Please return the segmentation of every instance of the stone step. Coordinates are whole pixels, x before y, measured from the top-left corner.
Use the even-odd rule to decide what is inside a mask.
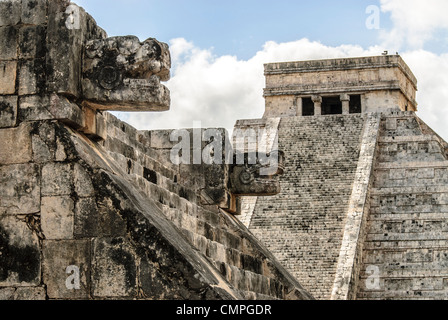
[[[448,161],[444,160],[438,161],[419,161],[397,162],[380,162],[376,164],[375,168],[376,170],[397,169],[405,169],[403,170],[412,169],[426,169],[430,168],[437,169],[443,169],[448,168]]]
[[[371,213],[376,214],[390,214],[394,213],[399,214],[411,213],[409,214],[420,213],[448,213],[448,205],[439,205],[425,204],[427,205],[403,206],[395,206],[393,205],[385,207],[372,207],[370,210]]]
[[[448,221],[445,214],[445,217],[443,217],[439,220],[414,220],[409,217],[405,220],[398,221],[370,220],[369,227],[367,232],[369,235],[380,234],[388,234],[392,232],[402,234],[411,234],[429,232],[427,233],[438,232],[448,232]]]
[[[402,222],[411,220],[414,221],[441,221],[447,219],[448,213],[416,213],[408,214],[410,213],[398,214],[393,214],[387,213],[383,214],[379,213],[374,214],[370,213],[369,220],[371,223],[380,222],[386,223],[389,222]]]
[[[442,186],[408,186],[396,188],[397,187],[389,187],[371,188],[371,196],[401,195],[412,194],[431,194],[448,193],[448,188],[447,184]]]
[[[367,250],[408,250],[417,248],[426,249],[430,249],[434,248],[439,249],[444,249],[448,248],[448,240],[428,240],[423,240],[396,241],[391,242],[387,241],[368,241],[364,242],[364,249]]]
[[[436,233],[432,232],[423,232],[419,233],[398,233],[376,234],[366,234],[366,241],[409,241],[430,240],[448,240],[448,232],[440,232]]]
[[[409,263],[404,259],[400,260],[397,260],[393,262],[372,261],[372,263],[364,263],[360,270],[360,276],[365,279],[371,277],[375,271],[380,278],[403,278],[414,277],[418,278],[431,277],[439,277],[448,278],[448,270],[446,264],[441,265],[436,262],[414,263]],[[377,267],[377,271],[372,270],[372,267]]]
[[[357,292],[357,300],[418,300],[446,300],[448,297],[448,290],[442,291],[439,293],[431,291],[424,291],[418,290],[420,291],[401,291],[397,292],[393,291],[385,292],[381,291],[377,292]]]

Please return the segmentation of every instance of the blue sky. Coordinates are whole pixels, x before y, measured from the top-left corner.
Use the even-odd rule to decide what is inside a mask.
[[[152,36],[167,43],[170,39],[183,37],[201,48],[213,48],[214,53],[221,55],[235,55],[241,59],[248,59],[258,51],[266,41],[284,42],[307,38],[335,46],[346,43],[356,43],[366,47],[376,44],[378,37],[378,31],[366,29],[365,22],[367,17],[366,8],[370,5],[380,5],[378,0],[319,0],[315,1],[269,0],[151,0],[85,0],[76,2],[83,6],[111,36],[127,34],[137,35],[142,40]],[[381,21],[383,28],[390,25],[388,15],[384,14]]]
[[[87,10],[110,36],[123,35],[136,35],[142,40],[152,37],[169,44],[172,57],[171,80],[166,83],[171,92],[172,103],[170,111],[162,113],[118,113],[119,117],[139,129],[146,130],[190,127],[199,120],[204,127],[223,127],[230,130],[237,119],[262,118],[264,109],[262,93],[264,85],[263,64],[271,62],[361,56],[380,55],[385,49],[394,54],[397,50],[413,71],[419,81],[417,99],[419,106],[419,116],[448,141],[448,89],[448,4],[448,0],[276,0],[226,0],[77,0],[73,1]],[[365,10],[371,5],[378,9],[378,29],[368,28],[365,23],[372,13]]]
[[[143,40],[152,36],[165,43],[174,38],[185,38],[201,48],[213,48],[213,52],[218,55],[234,55],[241,59],[247,59],[253,56],[263,45],[266,41],[288,42],[303,38],[319,41],[332,46],[355,43],[366,47],[377,44],[379,31],[366,29],[365,22],[367,17],[366,8],[370,5],[380,5],[379,1],[371,0],[319,0],[315,1],[271,0],[230,0],[224,1],[208,0],[81,0],[76,2],[93,15],[99,25],[107,31],[109,36],[132,34]],[[387,14],[382,14],[381,23],[383,28],[391,24]]]

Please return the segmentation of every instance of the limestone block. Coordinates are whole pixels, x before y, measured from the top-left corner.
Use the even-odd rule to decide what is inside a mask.
[[[42,167],[42,196],[51,196],[70,195],[72,191],[72,184],[71,169],[69,164],[61,163],[50,163]]]
[[[61,1],[56,1],[49,6],[48,15],[47,40],[47,46],[49,50],[47,56],[47,64],[52,67],[47,79],[47,86],[50,92],[65,93],[75,96],[79,96],[79,91],[78,82],[80,78],[80,67],[83,39],[83,31],[80,25],[85,25],[80,20],[85,21],[85,12],[80,10],[79,13],[79,21],[77,21],[77,25],[72,28],[66,28],[65,25],[66,20],[69,19],[69,15],[65,13],[68,4]]]
[[[151,148],[162,149],[171,149],[179,142],[175,141],[170,141],[170,136],[173,130],[154,130],[156,131],[152,131],[148,132],[150,136],[150,144]]]
[[[0,289],[0,300],[4,301],[5,300],[12,300],[13,298],[14,292],[17,290],[14,288],[10,287],[8,288],[4,288]]]
[[[73,239],[74,229],[74,202],[68,195],[63,197],[42,197],[41,217],[42,229],[46,239],[51,240],[68,240]]]
[[[39,136],[34,135],[33,134],[32,139],[33,158],[36,163],[41,163],[48,162],[52,161],[54,156],[52,152],[47,145]]]
[[[0,27],[0,60],[16,60],[18,52],[18,38],[17,27],[7,26],[5,27]]]
[[[397,119],[395,118],[387,118],[386,121],[386,130],[397,130]]]
[[[72,126],[77,127],[83,127],[85,124],[83,115],[80,107],[76,104],[69,101],[66,97],[54,94],[50,96],[50,105],[49,110],[52,115],[53,119],[60,120]]]
[[[88,107],[83,107],[82,110],[85,123],[85,125],[82,129],[83,132],[88,135],[95,135],[96,133],[96,111]]]
[[[75,212],[75,236],[79,238],[87,238],[95,236],[108,237],[113,237],[124,236],[126,233],[126,223],[120,216],[117,209],[114,206],[111,200],[107,198],[100,201],[97,204],[94,198],[80,198],[76,205]]]
[[[63,143],[61,143],[59,138],[57,138],[56,141],[55,162],[64,162],[67,158],[67,154],[64,147]]]
[[[47,19],[47,0],[21,0],[22,4],[21,23],[29,25],[38,25],[45,24]]]
[[[50,162],[50,161],[54,160],[55,138],[55,130],[53,125],[47,122],[39,122],[38,134],[34,134],[32,137],[32,141],[33,155],[34,161],[38,163]]]
[[[440,278],[414,278],[413,281],[413,285],[411,286],[412,290],[444,290],[443,279],[442,277]],[[408,290],[408,288],[403,288],[404,290]]]
[[[97,237],[99,234],[100,215],[98,213],[98,208],[94,198],[81,198],[76,204],[75,212],[74,229],[74,233],[76,238],[86,238]]]
[[[25,26],[20,28],[19,35],[19,59],[32,59],[41,58],[45,57],[46,52],[45,41],[45,30],[44,26]]]
[[[94,297],[103,298],[132,297],[136,295],[137,272],[137,259],[130,245],[123,238],[105,239],[100,239],[93,240],[92,280],[93,279],[92,287]]]
[[[73,96],[80,97],[81,89],[79,85],[81,77],[81,72],[82,53],[85,41],[92,39],[100,39],[106,36],[105,32],[95,24],[93,18],[88,15],[82,8],[73,3],[66,1],[50,1],[48,8],[47,47],[48,48],[47,59],[47,65],[51,67],[47,79],[47,87],[50,92],[69,94]],[[67,8],[70,4],[71,8]]]
[[[154,297],[154,299],[162,299],[168,295],[172,289],[169,281],[154,267],[154,265],[146,259],[142,259],[140,266],[140,283],[141,289],[146,296],[150,297]]]
[[[18,100],[17,96],[0,96],[0,128],[3,128],[12,127],[16,125],[17,117],[17,104]]]
[[[91,179],[88,173],[80,164],[76,163],[74,166],[74,181],[75,191],[79,197],[89,197],[94,195],[95,191],[93,187]]]
[[[43,278],[44,282],[47,286],[47,293],[50,299],[85,299],[89,298],[90,286],[91,261],[90,256],[90,240],[65,240],[61,241],[43,240]]]
[[[40,211],[40,187],[39,170],[38,166],[31,164],[18,164],[12,165],[0,166],[0,185],[2,186],[0,189],[0,208],[5,208],[8,214],[22,214],[35,213]]]
[[[40,284],[41,278],[40,254],[39,239],[28,227],[25,222],[20,220],[14,216],[0,217],[0,287],[7,286],[35,286]]]
[[[21,16],[21,0],[3,0],[5,1],[0,1],[0,26],[7,26],[16,25],[20,22]]]
[[[18,117],[20,121],[36,121],[43,120],[52,119],[52,116],[49,110],[50,101],[48,96],[41,96],[33,95],[31,96],[23,96],[19,98]]]
[[[29,61],[21,61],[19,64],[19,78],[18,95],[35,95],[38,91],[38,78],[43,73],[36,73],[35,66],[36,61],[33,60]]]
[[[60,120],[76,128],[84,126],[84,119],[80,107],[74,103],[70,102],[67,98],[58,95],[42,96],[33,95],[31,96],[21,96],[19,99],[18,117],[20,121],[28,121],[51,120],[51,119]],[[25,85],[22,90],[27,90]]]
[[[17,62],[15,61],[0,61],[0,94],[15,94],[16,81],[17,69]]]
[[[107,139],[107,125],[106,120],[102,113],[101,112],[97,112],[96,115],[96,131],[95,133],[96,139],[105,140]]]
[[[4,129],[0,129],[0,164],[13,164],[30,162],[32,159],[31,136],[30,137],[31,127],[29,124],[24,124],[16,128]]]
[[[46,300],[46,291],[44,287],[19,287],[14,293],[11,298],[13,300],[24,301],[45,300]]]

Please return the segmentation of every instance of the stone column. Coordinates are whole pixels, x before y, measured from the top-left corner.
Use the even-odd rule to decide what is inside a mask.
[[[350,113],[350,96],[347,94],[343,94],[339,96],[342,103],[342,114],[347,115]]]
[[[314,103],[315,115],[322,115],[322,97],[320,96],[314,95],[316,96],[312,96],[312,100]]]
[[[296,115],[296,116],[301,117],[299,116],[303,116],[303,109],[302,98],[300,97],[296,97],[295,99]]]
[[[361,112],[362,114],[366,113],[367,109],[366,111],[366,107],[367,101],[366,96],[367,95],[363,94],[361,96]]]

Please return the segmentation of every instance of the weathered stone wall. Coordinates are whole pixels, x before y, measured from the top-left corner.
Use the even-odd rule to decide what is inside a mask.
[[[346,116],[298,117],[281,118],[279,129],[279,149],[285,150],[286,160],[284,174],[280,177],[281,193],[272,197],[258,197],[249,227],[256,237],[262,240],[267,247],[314,297],[329,300],[333,285],[351,192],[357,166],[364,121],[364,117],[360,115]]]
[[[397,113],[383,115],[378,146],[378,157],[374,169],[374,178],[370,201],[371,205],[367,226],[367,233],[364,246],[363,261],[357,293],[357,299],[447,299],[447,248],[448,232],[446,221],[448,210],[447,202],[448,164],[444,148],[446,143],[428,129],[422,130],[420,126],[421,121],[412,113]]]
[[[221,277],[206,260],[190,247],[174,226],[163,219],[161,211],[152,200],[146,199],[125,179],[120,169],[90,142],[77,133],[56,122],[43,121],[21,123],[12,136],[11,129],[1,129],[2,146],[14,145],[13,139],[27,137],[42,143],[22,145],[23,150],[32,156],[2,163],[1,240],[2,260],[0,265],[2,272],[0,285],[5,295],[17,289],[28,292],[29,297],[55,299],[156,298],[192,299],[237,298],[241,296],[223,284],[216,291],[212,286],[222,282]],[[70,277],[70,268],[76,268],[79,279],[79,288],[66,283]],[[170,276],[174,265],[179,276]]]

